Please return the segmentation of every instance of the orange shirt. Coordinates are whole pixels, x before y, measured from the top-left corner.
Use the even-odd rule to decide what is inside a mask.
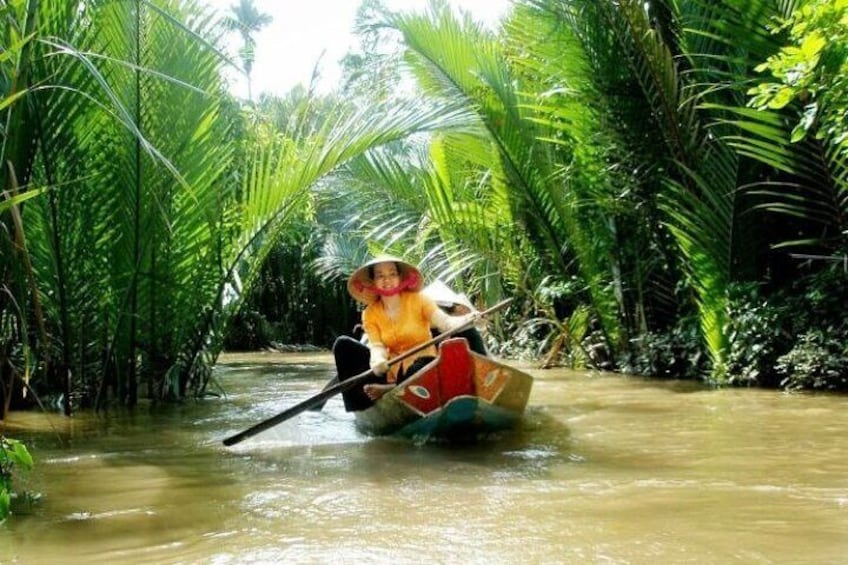
[[[431,339],[431,318],[437,306],[428,298],[417,292],[405,292],[399,293],[400,307],[396,320],[389,317],[382,300],[378,300],[366,307],[362,314],[363,327],[371,343],[382,344],[387,350],[388,358],[391,359]],[[436,356],[435,346],[431,346],[404,360],[401,364],[405,371],[416,358],[426,355]],[[393,366],[387,376],[388,382],[394,382],[397,376]]]

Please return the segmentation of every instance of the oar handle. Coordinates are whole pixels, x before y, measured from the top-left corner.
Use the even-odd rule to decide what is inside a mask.
[[[374,375],[373,370],[368,370],[338,383],[268,419],[223,440],[224,446],[231,446],[295,416],[322,402],[365,381],[370,377]],[[483,311],[478,312],[462,325],[447,331],[387,361],[387,365],[394,365],[418,353],[423,350],[471,327],[477,320],[501,309],[510,303],[514,299],[508,298]]]

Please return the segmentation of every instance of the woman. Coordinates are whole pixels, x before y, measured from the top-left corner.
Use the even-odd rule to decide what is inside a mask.
[[[448,316],[433,301],[421,293],[423,278],[416,267],[395,257],[381,256],[366,263],[352,274],[347,283],[348,292],[358,301],[366,305],[362,313],[362,324],[367,340],[367,345],[346,336],[338,338],[333,348],[340,381],[363,372],[370,367],[375,376],[362,388],[346,391],[343,396],[347,411],[362,410],[369,407],[386,392],[435,358],[437,351],[433,345],[405,359],[391,368],[386,362],[431,339],[431,326],[442,332],[460,327],[469,320],[469,316]]]

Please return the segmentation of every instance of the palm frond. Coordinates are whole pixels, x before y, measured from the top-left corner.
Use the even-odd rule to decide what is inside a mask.
[[[542,141],[547,133],[533,121],[532,99],[520,91],[520,77],[514,74],[497,40],[472,22],[456,18],[444,4],[433,3],[426,15],[398,15],[388,18],[388,24],[401,32],[409,49],[407,61],[420,86],[433,96],[462,101],[475,112],[497,159],[489,161],[492,186],[501,194],[507,195],[511,215],[526,231],[546,258],[547,268],[568,278],[573,272],[573,264],[592,282],[588,285],[594,304],[612,341],[617,342],[618,328],[615,301],[609,286],[594,277],[603,277],[603,270],[593,268],[588,254],[590,238],[583,231],[572,195],[562,184],[550,145]],[[572,254],[580,259],[572,263]]]

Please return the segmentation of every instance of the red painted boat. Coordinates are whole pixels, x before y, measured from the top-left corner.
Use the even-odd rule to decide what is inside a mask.
[[[356,414],[357,428],[366,433],[377,435],[395,435],[420,439],[464,439],[512,427],[521,419],[529,397],[533,380],[530,375],[488,357],[470,351],[466,339],[454,338],[440,343],[438,357],[401,384],[385,394],[374,406]]]

